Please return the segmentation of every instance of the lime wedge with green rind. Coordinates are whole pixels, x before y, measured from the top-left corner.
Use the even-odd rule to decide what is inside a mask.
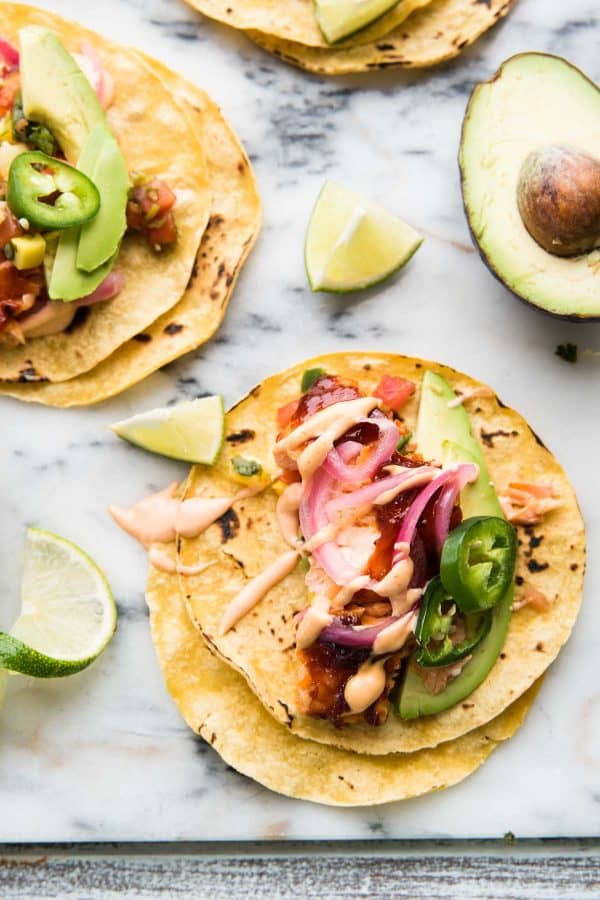
[[[214,464],[220,452],[224,440],[225,416],[222,396],[209,396],[190,401],[184,401],[172,407],[157,408],[111,425],[111,429],[120,437],[144,449],[157,454],[191,463]]]
[[[414,229],[381,207],[367,200],[345,186],[329,180],[321,190],[312,213],[307,232],[305,247],[305,264],[311,290],[346,293],[361,290],[381,282],[405,265],[422,243],[423,237]]]
[[[397,5],[399,0],[315,0],[315,12],[318,24],[328,43],[332,44],[362,29]]]
[[[43,678],[62,677],[76,673],[90,665],[106,647],[116,629],[117,615],[116,606],[106,578],[90,557],[75,544],[47,531],[35,528],[28,528],[21,593],[22,608],[20,616],[10,634],[0,633],[0,667],[27,675]]]

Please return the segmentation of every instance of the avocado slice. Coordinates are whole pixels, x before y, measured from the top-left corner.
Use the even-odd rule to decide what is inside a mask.
[[[318,24],[328,43],[333,44],[364,28],[372,22],[379,18],[398,4],[398,0],[363,0],[359,3],[353,0],[315,0],[315,13]]]
[[[471,233],[483,259],[495,276],[514,294],[536,307],[553,314],[578,320],[600,317],[600,280],[598,273],[600,250],[592,249],[578,256],[562,257],[549,252],[537,243],[526,228],[520,214],[517,193],[522,166],[532,152],[559,145],[598,159],[600,143],[600,89],[586,75],[562,58],[540,53],[524,53],[508,59],[489,81],[476,86],[468,104],[463,125],[459,157],[464,205]]]
[[[68,302],[87,296],[95,290],[109,273],[116,259],[116,254],[92,272],[88,273],[78,269],[76,263],[81,228],[73,228],[64,231],[60,237],[52,265],[48,287],[48,293],[51,299],[61,300]]]
[[[111,258],[104,259],[103,263],[89,272],[78,268],[78,256],[83,228],[77,227],[62,232],[59,238],[48,284],[48,292],[51,299],[58,299],[68,302],[88,295],[96,289],[112,268],[118,249],[118,242]],[[78,169],[91,178],[101,159],[107,139],[114,140],[105,127],[92,129],[85,142],[78,163]],[[115,234],[119,232],[119,240],[122,233],[117,231],[121,223],[117,220]],[[104,196],[101,191],[101,211]],[[109,223],[109,238],[111,226]]]
[[[101,202],[98,214],[81,228],[76,260],[77,268],[86,272],[91,273],[116,254],[126,228],[126,210],[129,187],[129,178],[126,162],[116,140],[105,127],[100,126],[90,132],[78,167],[90,177],[100,192]]]
[[[98,125],[108,128],[104,112],[93,89],[88,80],[55,33],[41,26],[32,25],[24,28],[19,32],[20,42],[20,64],[23,110],[27,119],[44,124],[55,137],[69,162],[73,164],[77,163],[90,130]]]
[[[477,515],[503,516],[496,492],[490,478],[479,442],[473,435],[468,414],[462,405],[453,407],[447,405],[457,397],[452,388],[444,378],[428,370],[423,379],[416,437],[417,448],[425,458],[441,461],[446,465],[461,462],[473,462],[479,466],[479,477],[461,493],[461,504],[465,517]],[[494,608],[491,629],[473,652],[471,660],[441,693],[433,695],[427,691],[415,668],[410,663],[396,701],[397,711],[401,718],[408,719],[439,713],[456,704],[472,693],[486,677],[498,658],[506,639],[513,601],[514,585]]]

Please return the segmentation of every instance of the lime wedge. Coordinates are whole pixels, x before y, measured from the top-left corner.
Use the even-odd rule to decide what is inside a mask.
[[[157,408],[111,425],[111,429],[120,437],[148,451],[187,462],[212,465],[216,461],[223,443],[225,423],[223,401],[221,396],[209,396],[190,401],[184,401],[173,407]]]
[[[28,528],[21,593],[22,608],[20,616],[10,634],[0,633],[0,667],[16,672],[41,678],[62,677],[81,671],[94,661],[107,645],[116,628],[117,613],[112,593],[104,575],[92,560],[76,545],[52,533],[35,528]]]
[[[350,189],[333,181],[327,181],[319,194],[308,226],[305,248],[305,263],[310,286],[313,291],[348,292],[360,290],[384,280],[404,265],[421,245],[423,238],[414,229],[379,206],[368,201]]]
[[[315,12],[318,23],[328,43],[334,43],[346,37],[363,28],[398,4],[398,0],[315,0]]]

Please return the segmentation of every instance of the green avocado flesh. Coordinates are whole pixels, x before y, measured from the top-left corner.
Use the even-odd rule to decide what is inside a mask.
[[[87,225],[62,232],[51,266],[48,291],[50,297],[68,302],[81,298],[93,292],[110,271],[126,228],[126,207],[129,182],[126,162],[111,132],[95,92],[74,59],[53,32],[39,26],[29,26],[20,30],[22,92],[24,112],[28,119],[45,124],[58,141],[67,159],[91,179],[99,190],[101,203],[97,214]]]
[[[462,462],[473,462],[479,466],[479,477],[461,493],[461,507],[465,518],[477,515],[504,516],[486,466],[481,446],[472,433],[469,417],[463,406],[448,407],[448,403],[457,397],[450,385],[440,376],[427,370],[423,380],[416,437],[418,451],[424,458],[442,462],[446,465]],[[490,631],[472,653],[472,658],[442,692],[435,694],[428,692],[414,667],[410,664],[397,698],[397,711],[402,718],[410,719],[442,712],[470,695],[486,677],[498,658],[505,641],[509,623],[514,590],[512,585],[508,592],[495,606]]]
[[[90,273],[78,269],[76,263],[80,234],[80,228],[73,228],[65,231],[61,234],[51,270],[48,288],[48,293],[51,299],[58,299],[68,302],[85,297],[93,292],[109,273],[115,260],[113,257]]]
[[[126,227],[126,210],[129,185],[129,178],[126,163],[115,139],[106,128],[99,127],[90,132],[86,148],[90,145],[93,162],[89,171],[84,170],[80,159],[79,168],[86,172],[99,190],[101,199],[101,205],[98,214],[81,228],[76,264],[79,269],[89,273],[93,271],[116,254]]]
[[[520,216],[517,200],[517,185],[522,164],[531,152],[553,145],[571,147],[597,158],[600,146],[600,89],[581,72],[564,59],[540,53],[525,53],[509,59],[490,81],[478,85],[471,96],[464,120],[459,158],[464,205],[472,234],[487,265],[508,289],[531,304],[554,314],[576,318],[600,316],[600,248],[576,257],[562,257],[546,252],[528,233]]]
[[[334,43],[365,27],[399,4],[397,0],[315,0],[315,12],[318,23],[328,43]]]
[[[44,124],[55,137],[69,162],[73,164],[77,163],[90,130],[96,126],[107,126],[105,115],[92,87],[72,56],[67,51],[57,36],[51,31],[40,26],[31,25],[20,30],[20,65],[23,107],[27,119]]]
[[[108,235],[99,235],[96,256],[104,261],[90,272],[78,267],[82,237],[86,227],[69,229],[61,234],[52,267],[48,289],[49,296],[53,299],[60,299],[67,302],[81,298],[93,292],[109,273],[115,258],[121,234],[120,222],[116,216],[115,221],[107,223]],[[77,168],[93,180],[93,174],[102,164],[102,157],[106,149],[114,140],[106,128],[101,127],[92,130],[84,144]],[[105,250],[107,246],[111,246],[110,238],[116,234],[119,234],[111,257],[106,258]],[[105,182],[99,189],[101,194],[101,208],[96,218],[101,215],[107,186]],[[109,195],[113,192],[109,185]]]

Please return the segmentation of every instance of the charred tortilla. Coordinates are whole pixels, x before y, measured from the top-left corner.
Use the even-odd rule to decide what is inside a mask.
[[[362,755],[298,738],[269,714],[237,672],[209,652],[201,637],[188,618],[176,577],[150,568],[146,594],[153,640],[166,685],[185,721],[217,751],[226,764],[272,790],[288,796],[329,805],[346,806],[372,805],[411,798],[454,785],[478,768],[499,744],[513,735],[522,724],[540,686],[539,681],[494,720],[464,736],[431,749],[409,754],[391,754],[387,756]]]
[[[539,590],[552,604],[547,612],[538,612],[528,606],[513,613],[503,652],[485,681],[464,701],[440,714],[405,722],[392,713],[379,729],[362,723],[338,729],[327,721],[300,715],[297,694],[299,669],[295,651],[295,615],[307,604],[304,575],[298,566],[225,636],[218,634],[224,609],[242,587],[287,549],[275,516],[276,493],[270,488],[237,504],[225,523],[219,521],[196,539],[179,541],[182,564],[213,563],[199,576],[180,578],[189,613],[212,650],[241,674],[275,719],[299,736],[362,753],[412,752],[454,739],[492,720],[520,696],[543,674],[569,636],[581,603],[585,556],[584,526],[573,490],[562,468],[522,418],[491,395],[470,402],[468,407],[475,435],[480,439],[490,474],[499,492],[512,481],[550,481],[560,496],[563,506],[547,514],[538,526],[518,527],[519,547],[515,599],[518,604],[527,587]],[[185,487],[185,497],[234,494],[240,479],[233,480],[231,458],[238,454],[262,464],[265,480],[276,476],[272,452],[278,428],[275,411],[298,395],[303,370],[317,368],[357,382],[364,394],[373,390],[384,374],[406,378],[419,385],[426,368],[439,373],[460,393],[482,386],[467,376],[434,363],[381,353],[346,353],[313,358],[261,383],[228,414],[227,431],[244,437],[244,443],[226,441],[219,463],[213,469],[193,468]],[[409,429],[414,426],[419,391],[401,412]]]
[[[331,46],[326,44],[316,24],[312,0],[298,0],[284,5],[270,0],[243,0],[234,4],[224,0],[187,0],[192,6],[205,14],[241,29],[256,43],[282,60],[305,70],[326,75],[340,75],[392,67],[425,68],[447,61],[457,56],[510,11],[517,0],[434,0],[426,5],[409,7],[406,0],[389,13],[347,41]],[[394,17],[403,17],[410,7],[410,16],[394,21]]]
[[[210,215],[211,195],[203,150],[183,109],[159,76],[153,72],[139,56],[73,23],[31,7],[4,3],[0,8],[0,33],[9,41],[17,45],[19,29],[32,24],[43,25],[57,34],[69,51],[76,52],[84,40],[90,44],[115,79],[116,91],[114,102],[107,111],[108,121],[125,157],[128,169],[165,180],[176,194],[175,214],[178,236],[172,247],[157,254],[142,236],[128,232],[123,241],[114,269],[125,276],[125,287],[113,300],[90,307],[85,320],[76,327],[52,336],[31,339],[22,345],[0,343],[0,382],[63,382],[91,369],[173,307],[181,297],[189,280],[200,241]]]
[[[96,403],[124,390],[161,367],[208,340],[221,323],[241,268],[258,234],[261,219],[260,200],[252,168],[243,148],[218,107],[205,92],[159,64],[144,57],[145,62],[157,73],[185,106],[196,133],[201,134],[208,171],[211,199],[210,215],[185,292],[177,304],[140,333],[122,345],[110,356],[90,371],[61,384],[0,384],[0,393],[23,400],[61,407]]]

